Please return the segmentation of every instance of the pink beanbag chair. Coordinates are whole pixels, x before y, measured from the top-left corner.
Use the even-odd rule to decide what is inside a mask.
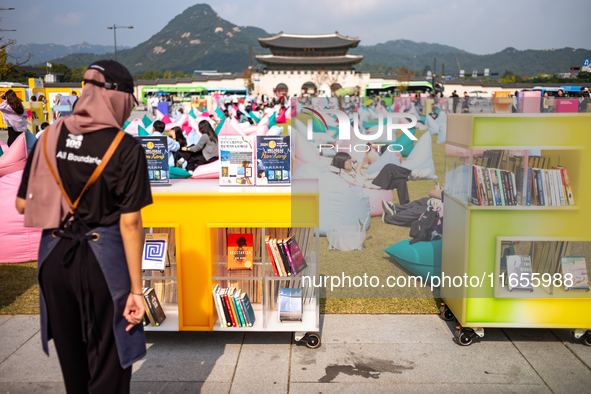
[[[25,133],[22,133],[13,143],[10,148],[6,145],[2,143],[2,148],[3,154],[0,158],[0,177],[19,171],[24,170],[28,156],[27,151],[26,138]],[[10,204],[14,205],[14,198]]]
[[[21,180],[23,171],[21,170],[0,177],[0,212],[2,212],[2,226],[0,226],[0,263],[13,263],[35,261],[38,257],[38,250],[42,229],[28,228],[24,227],[24,215],[21,215],[16,211],[15,204],[16,197]]]
[[[382,199],[389,202],[393,202],[393,191],[391,190],[373,189],[363,188],[363,190],[370,200],[371,215],[372,217],[377,216],[381,216],[383,212]]]
[[[220,165],[220,159],[208,164],[198,166],[191,177],[193,179],[219,179]]]
[[[234,119],[229,120],[231,121],[225,121],[218,135],[221,136],[245,136],[247,135],[244,131],[239,125],[239,123]]]
[[[141,119],[137,118],[132,120],[129,124],[124,130],[126,132],[130,134],[135,136],[138,135],[138,127],[140,127],[144,128],[144,124]]]
[[[286,123],[286,110],[281,110],[283,111],[280,111],[276,118],[276,123]]]

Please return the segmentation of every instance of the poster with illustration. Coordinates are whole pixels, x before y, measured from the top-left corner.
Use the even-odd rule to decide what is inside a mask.
[[[254,138],[250,136],[219,136],[218,139],[220,166],[219,185],[242,186],[254,185],[255,181],[254,176]]]
[[[291,185],[291,154],[290,135],[286,136],[257,136],[257,174],[256,185]]]

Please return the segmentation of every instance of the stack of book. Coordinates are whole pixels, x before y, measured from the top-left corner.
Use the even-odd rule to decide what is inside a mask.
[[[256,320],[254,312],[247,293],[233,287],[227,288],[222,288],[217,284],[212,292],[218,316],[218,319],[221,327],[252,327]]]
[[[553,275],[560,272],[562,258],[570,255],[573,243],[570,241],[537,241],[532,244],[531,256],[532,254],[532,267],[533,271],[542,274],[546,273]]]
[[[265,240],[266,245],[269,255],[269,257],[275,276],[285,277],[292,276],[296,276],[302,272],[307,266],[307,265],[302,252],[294,237],[278,239],[267,236]]]
[[[144,326],[149,324],[152,326],[160,326],[166,318],[166,316],[153,288],[146,287],[143,290],[145,308],[144,323],[143,321]]]
[[[525,193],[523,192],[524,168],[518,166],[515,173],[505,170],[474,165],[472,169],[473,177],[471,196],[472,205],[489,206],[513,206],[517,205],[554,206],[574,205],[574,199],[567,169],[558,165],[550,169],[528,168]]]

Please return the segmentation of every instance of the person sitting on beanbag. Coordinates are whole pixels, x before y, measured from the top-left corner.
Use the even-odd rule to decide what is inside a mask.
[[[331,165],[328,169],[340,176],[351,185],[375,189],[393,190],[397,190],[399,202],[403,204],[410,202],[407,185],[407,179],[416,180],[425,178],[431,173],[431,169],[410,170],[400,166],[390,163],[385,165],[379,173],[374,177],[366,174],[362,168],[361,163],[354,162],[351,156],[345,152],[338,152],[333,158]]]

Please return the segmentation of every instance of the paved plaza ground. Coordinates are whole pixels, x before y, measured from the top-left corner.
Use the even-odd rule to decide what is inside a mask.
[[[454,342],[455,323],[446,322],[434,315],[321,315],[322,345],[317,349],[310,349],[293,341],[293,335],[289,333],[191,332],[147,333],[148,356],[135,364],[132,380],[132,393],[299,393],[462,393],[588,393],[591,386],[591,349],[572,337],[568,330],[527,329],[485,329],[485,337],[468,347],[460,346]],[[33,315],[0,316],[0,393],[64,393],[64,388],[55,351],[51,343],[51,355],[48,359],[40,349],[39,316]]]

